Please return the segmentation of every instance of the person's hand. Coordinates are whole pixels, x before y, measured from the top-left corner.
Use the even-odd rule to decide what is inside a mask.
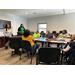
[[[9,34],[8,37],[10,37]]]
[[[40,38],[40,36],[37,37]]]
[[[58,35],[57,38],[59,38]]]
[[[75,37],[71,37],[73,38],[69,41],[74,41],[75,39]]]
[[[12,33],[11,34],[12,36]]]

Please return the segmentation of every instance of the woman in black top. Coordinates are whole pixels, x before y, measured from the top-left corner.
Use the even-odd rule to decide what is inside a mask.
[[[18,35],[23,35],[25,30],[24,26],[23,25],[22,23],[18,29]]]

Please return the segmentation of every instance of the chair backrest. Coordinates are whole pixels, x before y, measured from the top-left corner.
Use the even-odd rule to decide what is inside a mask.
[[[22,37],[14,36],[16,37],[11,37],[9,38],[10,44],[9,43],[10,48],[15,49],[19,49],[21,47],[21,43]]]
[[[61,32],[63,31],[59,31],[59,34],[63,33]]]
[[[25,40],[21,40],[21,44],[23,48],[27,51],[31,51],[31,46],[30,42]]]
[[[65,33],[67,33],[67,30],[65,30]]]
[[[44,31],[41,31],[40,34],[44,34]]]
[[[46,62],[51,63],[59,60],[58,59],[58,58],[60,54],[60,49],[58,48],[40,48],[38,52],[38,54],[40,57],[40,61],[42,62]]]
[[[55,34],[58,36],[59,34],[60,33]]]
[[[45,35],[44,31],[40,31],[42,32],[40,33],[42,37],[45,37]]]
[[[52,34],[56,34],[56,31],[52,31]]]
[[[30,35],[32,35],[33,37],[34,32],[32,31],[31,30]]]

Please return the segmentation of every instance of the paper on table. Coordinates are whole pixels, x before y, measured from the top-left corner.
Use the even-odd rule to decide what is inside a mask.
[[[50,42],[61,43],[66,43],[68,42],[60,41],[52,41]]]
[[[35,38],[35,40],[39,40],[39,38]]]
[[[63,39],[67,42],[70,42],[71,39],[67,38]]]

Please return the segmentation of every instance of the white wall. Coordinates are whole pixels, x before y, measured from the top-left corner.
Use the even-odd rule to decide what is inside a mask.
[[[37,23],[42,23],[47,22],[48,25],[47,30],[49,30],[51,33],[54,29],[55,30],[58,32],[61,30],[66,29],[68,32],[69,33],[73,34],[72,33],[74,34],[75,32],[75,13],[71,13],[73,14],[59,15],[51,16],[39,18],[29,19],[27,19],[27,28],[31,30],[32,31],[36,31],[37,29]]]
[[[14,35],[17,35],[17,30],[21,23],[23,23],[24,27],[27,28],[27,20],[28,19],[24,18],[14,15],[8,13],[2,12],[0,10],[0,19],[2,20],[6,20],[11,21],[11,28]],[[0,29],[0,36],[4,35],[3,34],[3,29]]]

